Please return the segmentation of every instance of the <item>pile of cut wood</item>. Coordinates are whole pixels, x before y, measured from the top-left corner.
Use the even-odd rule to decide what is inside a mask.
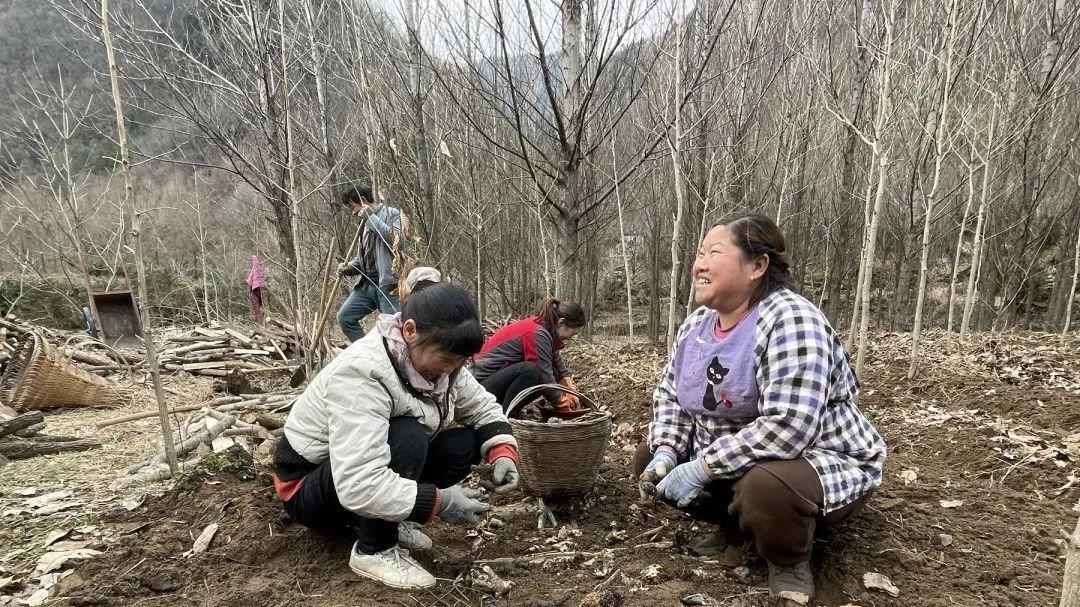
[[[184,371],[197,375],[226,377],[234,368],[246,373],[285,370],[295,368],[299,349],[286,328],[276,323],[269,322],[247,333],[232,328],[213,325],[206,327],[197,327],[182,334],[164,337],[168,346],[158,354],[162,369],[169,371]]]
[[[246,331],[237,328],[211,324],[163,336],[158,358],[164,372],[184,371],[197,375],[227,377],[234,369],[244,373],[255,373],[294,369],[299,364],[300,350],[290,328],[275,319],[270,319],[262,325]],[[85,370],[103,376],[124,371],[146,371],[144,351],[130,347],[111,348],[80,332],[59,332],[23,321],[10,314],[5,318],[0,318],[0,374],[9,361],[19,342],[35,331],[59,348],[62,353]],[[101,349],[92,352],[94,346]]]
[[[102,446],[99,440],[91,438],[79,438],[41,434],[47,424],[41,411],[32,411],[9,418],[0,412],[0,468],[10,460],[26,459],[37,456],[64,452],[88,450]]]
[[[247,394],[221,397],[200,404],[177,407],[170,410],[171,414],[190,413],[180,424],[180,433],[174,446],[181,470],[186,472],[193,469],[208,454],[239,448],[251,454],[258,465],[268,465],[276,439],[282,435],[285,416],[300,391],[281,391],[263,394]],[[137,464],[128,470],[128,475],[117,480],[110,486],[115,489],[122,489],[141,483],[169,478],[171,474],[163,453],[151,459]],[[96,426],[101,428],[156,416],[158,412],[145,412],[101,421]]]

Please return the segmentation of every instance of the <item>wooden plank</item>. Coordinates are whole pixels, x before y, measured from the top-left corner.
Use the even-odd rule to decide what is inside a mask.
[[[236,331],[230,328],[225,328],[224,331],[227,334],[235,338],[245,345],[250,345],[253,343],[251,338]]]
[[[281,356],[282,360],[287,361],[289,360],[280,347],[276,341],[270,336],[270,342],[274,347],[278,354]]]

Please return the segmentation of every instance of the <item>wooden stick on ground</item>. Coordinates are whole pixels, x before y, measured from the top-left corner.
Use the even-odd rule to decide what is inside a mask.
[[[1080,520],[1078,520],[1077,525],[1071,537],[1067,537],[1067,548],[1061,600],[1058,607],[1080,607]]]
[[[169,409],[168,413],[173,414],[177,413],[195,411],[204,408],[244,401],[243,397],[233,396],[216,399],[200,404],[180,406]],[[157,416],[160,412],[153,410],[104,420],[94,425],[99,429],[113,425],[139,420]]]

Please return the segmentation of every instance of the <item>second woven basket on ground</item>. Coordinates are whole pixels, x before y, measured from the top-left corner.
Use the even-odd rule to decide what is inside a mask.
[[[0,403],[19,411],[25,411],[68,406],[114,406],[130,402],[132,395],[130,390],[74,366],[56,348],[38,332],[34,332],[18,346],[0,381]]]

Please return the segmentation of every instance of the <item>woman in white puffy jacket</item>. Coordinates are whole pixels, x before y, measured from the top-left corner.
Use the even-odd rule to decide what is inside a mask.
[[[350,567],[358,574],[398,588],[426,588],[435,585],[435,578],[408,555],[407,548],[427,549],[432,541],[415,527],[438,518],[453,523],[475,522],[490,506],[473,498],[457,485],[482,458],[493,465],[496,491],[510,491],[518,482],[516,443],[499,403],[461,366],[483,346],[483,335],[474,303],[458,285],[438,282],[413,291],[399,314],[381,314],[374,331],[349,346],[321,371],[294,404],[275,452],[275,487],[287,513],[297,522],[321,533],[353,533],[356,539],[350,557]]]

